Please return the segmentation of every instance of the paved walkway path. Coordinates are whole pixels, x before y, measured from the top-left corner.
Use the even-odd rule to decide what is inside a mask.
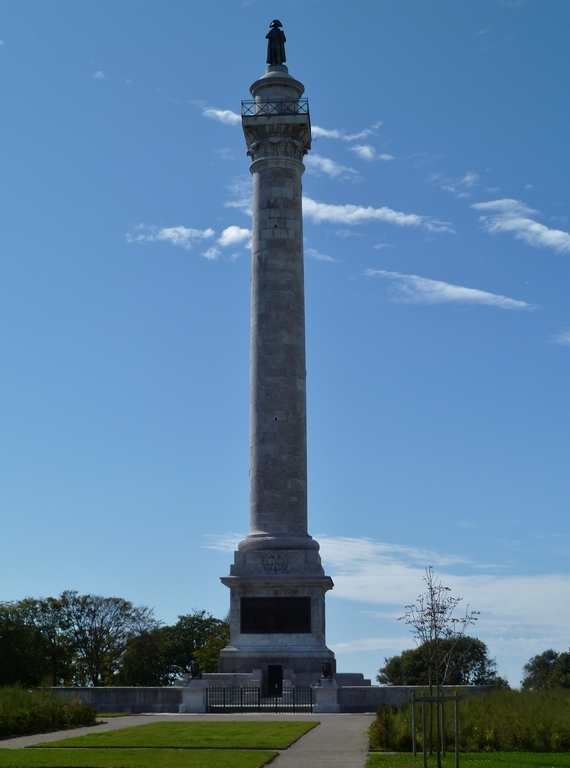
[[[373,716],[363,715],[337,714],[339,715],[319,715],[320,724],[299,740],[287,750],[281,752],[279,756],[271,765],[277,768],[317,768],[321,766],[328,768],[364,768],[367,760],[368,748],[367,729],[373,720]]]
[[[367,730],[373,719],[373,715],[335,714],[320,714],[208,715],[166,715],[140,715],[111,718],[96,726],[16,738],[0,741],[0,748],[9,748],[18,749],[44,742],[49,742],[89,733],[115,730],[151,722],[168,721],[175,719],[183,721],[228,721],[251,720],[255,721],[286,720],[320,722],[320,724],[300,739],[287,750],[283,750],[272,764],[276,768],[319,768],[324,765],[328,768],[364,768],[366,762],[368,741]]]

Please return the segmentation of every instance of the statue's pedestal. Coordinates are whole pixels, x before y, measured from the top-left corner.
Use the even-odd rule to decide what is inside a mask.
[[[182,689],[182,702],[179,706],[179,714],[193,714],[206,713],[206,690],[208,683],[206,680],[197,679],[193,680],[189,680],[187,686]]]
[[[338,686],[334,680],[330,678],[325,679],[321,677],[320,685],[313,687],[313,694],[314,700],[313,713],[340,713],[340,705],[338,701]]]
[[[263,685],[268,684],[273,673],[281,679],[274,681],[279,684],[287,678],[297,685],[315,684],[320,677],[324,662],[330,662],[334,674],[335,656],[325,643],[325,592],[333,586],[330,577],[309,572],[303,575],[304,553],[279,553],[283,558],[299,556],[298,572],[294,574],[236,574],[237,568],[232,566],[232,575],[221,579],[231,590],[230,630],[231,642],[220,652],[219,671],[225,673],[250,673],[260,669]]]

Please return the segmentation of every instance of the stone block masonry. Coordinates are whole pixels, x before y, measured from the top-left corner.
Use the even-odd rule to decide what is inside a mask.
[[[325,660],[334,665],[334,654],[327,648],[325,638],[325,594],[334,584],[323,572],[317,543],[307,532],[307,439],[304,278],[302,204],[303,157],[311,147],[310,121],[307,102],[300,102],[305,87],[291,76],[284,65],[270,65],[265,75],[249,88],[255,101],[244,109],[242,121],[253,180],[251,331],[250,364],[250,534],[239,544],[229,576],[221,579],[230,589],[230,643],[220,654],[219,672],[252,673],[258,670],[265,684],[280,685],[285,680],[300,683],[318,682]]]

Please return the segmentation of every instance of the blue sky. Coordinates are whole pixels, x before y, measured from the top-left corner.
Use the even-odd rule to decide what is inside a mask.
[[[2,384],[0,600],[56,594],[65,589],[119,596],[154,607],[158,618],[168,623],[195,607],[224,616],[230,595],[218,578],[229,573],[232,547],[248,528],[249,255],[251,180],[238,113],[251,85],[265,70],[265,34],[273,17],[285,25],[289,72],[307,86],[314,139],[304,178],[309,433],[309,526],[336,587],[327,600],[328,643],[337,653],[339,669],[375,675],[384,658],[414,645],[399,616],[422,590],[426,565],[481,615],[473,632],[487,643],[501,673],[518,685],[525,661],[549,647],[566,651],[570,641],[569,497],[570,221],[568,126],[570,4],[565,0],[373,0],[302,0],[84,1],[3,0],[0,18],[0,62],[3,100],[0,227]]]

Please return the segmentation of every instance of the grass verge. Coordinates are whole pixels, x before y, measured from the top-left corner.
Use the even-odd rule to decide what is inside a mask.
[[[285,722],[281,721],[269,722],[227,722],[159,722],[112,731],[90,734],[37,745],[34,749],[39,748],[159,748],[198,749],[285,749],[318,724],[313,722]]]
[[[568,768],[570,764],[570,754],[539,753],[504,752],[500,753],[486,753],[460,754],[460,768],[504,768],[511,766],[518,768]],[[419,768],[423,765],[421,753],[414,759],[411,754],[371,754],[366,768]],[[455,764],[453,754],[449,754],[441,760],[444,768],[452,768]],[[435,755],[427,760],[430,768],[437,765]]]
[[[95,749],[91,750],[63,749],[54,750],[42,749],[0,749],[0,768],[83,768],[87,767],[92,768],[261,768],[266,765],[275,757],[276,753],[269,751],[182,750],[140,749]]]

